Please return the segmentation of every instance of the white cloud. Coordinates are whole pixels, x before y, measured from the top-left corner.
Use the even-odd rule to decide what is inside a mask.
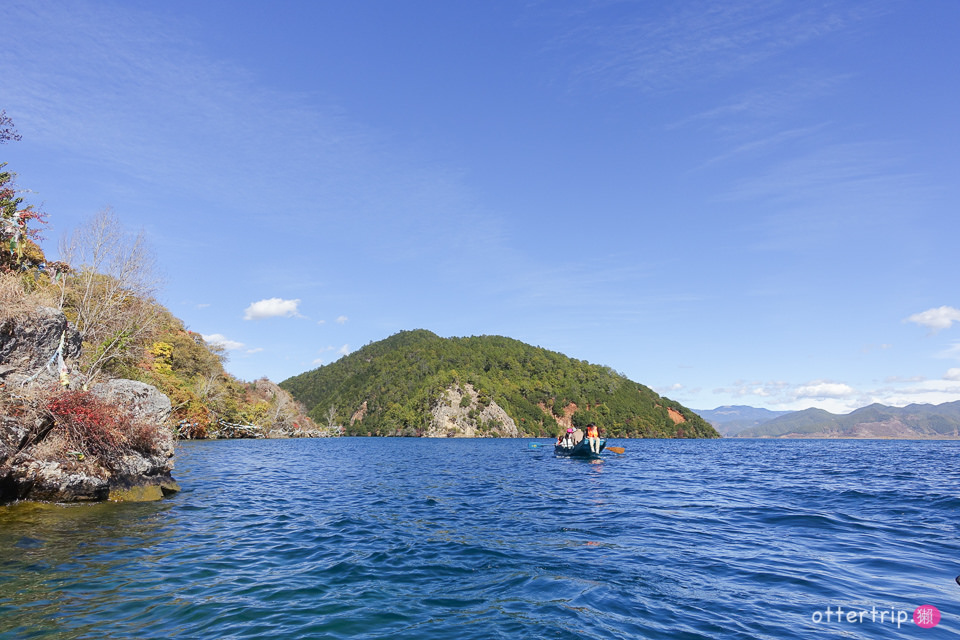
[[[349,355],[350,351],[349,346],[345,344],[340,347],[328,346],[320,350],[320,353],[324,353],[335,352],[339,356]],[[324,365],[325,363],[324,358],[316,358],[311,363],[315,365]]]
[[[248,354],[253,354],[258,353],[264,351],[264,349],[262,348],[251,348],[253,349],[249,349],[245,352]]]
[[[197,309],[202,309],[210,307],[212,305],[209,303],[199,303],[195,305],[196,310]]]
[[[856,393],[854,389],[848,385],[843,383],[835,383],[823,381],[815,381],[799,387],[795,390],[795,398],[813,398],[817,399],[832,398],[841,398],[853,395]]]
[[[246,320],[255,320],[272,317],[302,317],[298,311],[298,307],[301,301],[300,299],[286,300],[279,298],[271,298],[258,301],[251,304],[246,308],[244,318]]]
[[[665,387],[658,387],[653,390],[662,395],[671,394],[681,391],[685,388],[683,384],[679,383],[675,383]]]
[[[922,312],[914,314],[905,319],[905,322],[912,322],[929,328],[932,332],[936,332],[940,330],[950,328],[954,322],[960,323],[960,309],[947,306],[942,306],[938,308],[932,308]]]
[[[336,321],[337,323],[342,325],[346,323],[348,321],[348,317],[344,315],[340,315],[342,316],[337,317]]]
[[[317,323],[319,325],[323,325],[327,322],[325,320],[321,319],[322,320],[318,320]]]
[[[780,382],[758,382],[736,381],[732,387],[715,389],[713,393],[728,395],[735,398],[746,397],[762,398],[758,405],[772,409],[794,411],[817,408],[837,414],[844,414],[873,403],[902,407],[911,404],[939,404],[960,400],[960,368],[950,368],[941,379],[926,379],[921,376],[909,377],[892,376],[884,380],[884,386],[865,389],[856,389],[849,384],[819,380],[797,385]],[[746,399],[747,404],[757,402]]]
[[[230,339],[221,334],[200,334],[206,343],[222,347],[225,349],[233,351],[242,349],[245,345],[243,343],[236,341]]]

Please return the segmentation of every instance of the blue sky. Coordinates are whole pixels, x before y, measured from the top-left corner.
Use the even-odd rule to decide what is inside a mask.
[[[108,205],[130,231],[145,230],[166,281],[159,297],[188,327],[230,347],[228,370],[244,379],[286,379],[404,329],[425,328],[443,336],[504,335],[609,366],[695,409],[740,403],[782,410],[815,406],[842,413],[875,401],[894,405],[960,400],[960,215],[960,75],[960,4],[951,0],[853,2],[465,2],[425,1],[300,2],[56,2],[7,0],[0,54],[0,105],[15,122],[24,140],[0,147],[0,156],[51,217],[45,249],[55,256],[57,239]]]

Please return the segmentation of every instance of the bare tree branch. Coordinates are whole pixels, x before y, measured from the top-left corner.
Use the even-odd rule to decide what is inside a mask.
[[[109,363],[127,354],[140,337],[151,330],[160,316],[160,307],[153,299],[160,282],[156,274],[155,261],[147,246],[142,232],[133,237],[125,233],[110,208],[99,212],[86,226],[79,229],[68,239],[61,243],[60,254],[74,269],[67,279],[64,309],[74,315],[74,324],[86,344],[85,367],[88,380],[93,378]]]

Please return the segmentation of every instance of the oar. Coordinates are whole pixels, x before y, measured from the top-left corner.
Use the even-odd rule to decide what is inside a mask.
[[[611,446],[607,446],[603,449],[606,450],[612,451],[618,454],[624,454],[626,448],[622,447]]]

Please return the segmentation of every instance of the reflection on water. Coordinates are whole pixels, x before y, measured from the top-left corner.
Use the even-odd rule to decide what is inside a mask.
[[[2,628],[14,637],[57,637],[65,620],[77,615],[83,616],[92,602],[99,598],[109,602],[124,585],[117,580],[118,569],[143,556],[145,551],[172,537],[165,514],[172,508],[168,503],[140,504],[105,503],[77,505],[57,505],[22,503],[0,509],[0,546],[3,550],[2,597],[0,601],[0,617],[3,621]]]

